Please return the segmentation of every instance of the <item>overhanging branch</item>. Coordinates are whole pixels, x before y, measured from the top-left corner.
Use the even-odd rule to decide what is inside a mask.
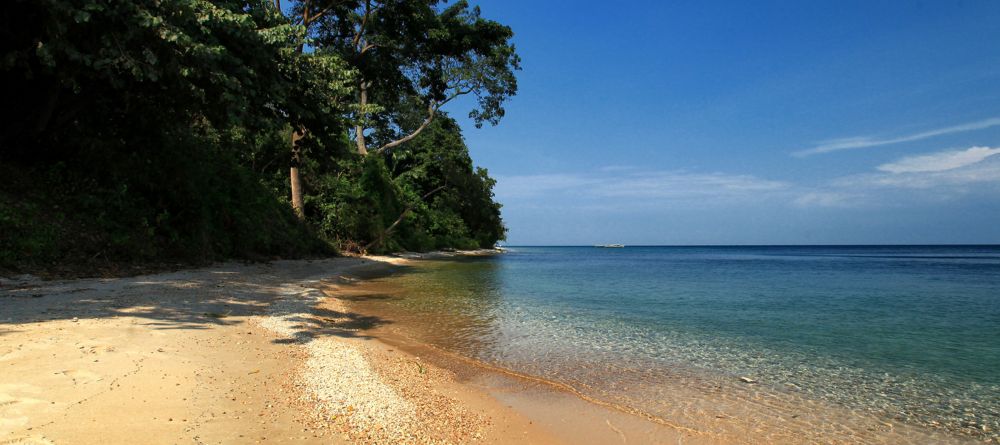
[[[401,138],[385,144],[374,150],[374,152],[380,154],[386,150],[400,145],[411,140],[421,133],[432,121],[441,107],[452,100],[462,95],[468,94],[472,90],[460,90],[455,93],[444,100],[439,102],[433,102],[429,105],[427,110],[428,114],[427,118],[411,133]]]

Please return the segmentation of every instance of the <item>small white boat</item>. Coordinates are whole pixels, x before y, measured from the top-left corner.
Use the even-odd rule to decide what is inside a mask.
[[[626,246],[622,244],[605,244],[603,245],[595,245],[595,247],[604,248],[623,248]]]

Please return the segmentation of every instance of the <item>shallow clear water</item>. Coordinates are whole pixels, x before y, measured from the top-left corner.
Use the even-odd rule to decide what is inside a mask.
[[[403,322],[395,324],[427,342],[494,364],[569,384],[586,395],[657,416],[696,423],[710,413],[721,419],[753,410],[760,418],[761,438],[810,439],[796,430],[816,428],[814,439],[841,437],[866,442],[887,429],[900,434],[894,425],[913,426],[929,436],[911,436],[914,442],[964,437],[997,442],[1000,425],[1000,246],[907,246],[903,247],[629,247],[618,250],[587,247],[520,247],[493,258],[436,262],[386,280],[399,288],[393,298],[364,300],[357,304]],[[736,427],[710,424],[724,434]],[[738,380],[743,375],[759,382],[750,386]]]

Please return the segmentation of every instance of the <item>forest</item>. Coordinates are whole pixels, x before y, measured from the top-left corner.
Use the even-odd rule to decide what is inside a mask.
[[[499,124],[506,103],[517,91],[516,72],[521,68],[510,27],[483,17],[479,8],[465,1],[397,0],[11,0],[0,13],[0,84],[4,102],[0,133],[0,270],[30,272],[74,267],[100,271],[126,264],[200,263],[231,258],[254,260],[330,255],[339,252],[383,252],[492,247],[506,232],[488,171],[473,165],[459,123],[442,108],[467,115],[476,126]]]

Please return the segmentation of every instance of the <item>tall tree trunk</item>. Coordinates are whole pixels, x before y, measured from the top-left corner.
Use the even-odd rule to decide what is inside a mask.
[[[292,160],[290,170],[290,182],[292,203],[293,211],[300,220],[304,220],[305,217],[301,182],[299,170],[301,163],[300,148],[297,142],[305,136],[303,130],[293,130],[291,136]]]
[[[357,149],[359,154],[363,156],[368,153],[363,132],[364,132],[363,120],[365,116],[365,108],[367,105],[367,87],[365,79],[361,79],[359,83],[359,114],[360,118],[355,127]]]
[[[292,156],[290,170],[290,185],[293,211],[300,221],[304,221],[305,217],[301,182],[299,169],[301,165],[301,151],[298,143],[305,135],[305,129],[301,127],[297,128],[293,126],[290,141]],[[310,0],[304,0],[302,7],[302,25],[308,30],[311,23],[309,14],[310,12]],[[299,43],[296,47],[296,53],[301,55],[304,50],[304,43]],[[275,0],[279,11],[280,12],[280,3]]]

